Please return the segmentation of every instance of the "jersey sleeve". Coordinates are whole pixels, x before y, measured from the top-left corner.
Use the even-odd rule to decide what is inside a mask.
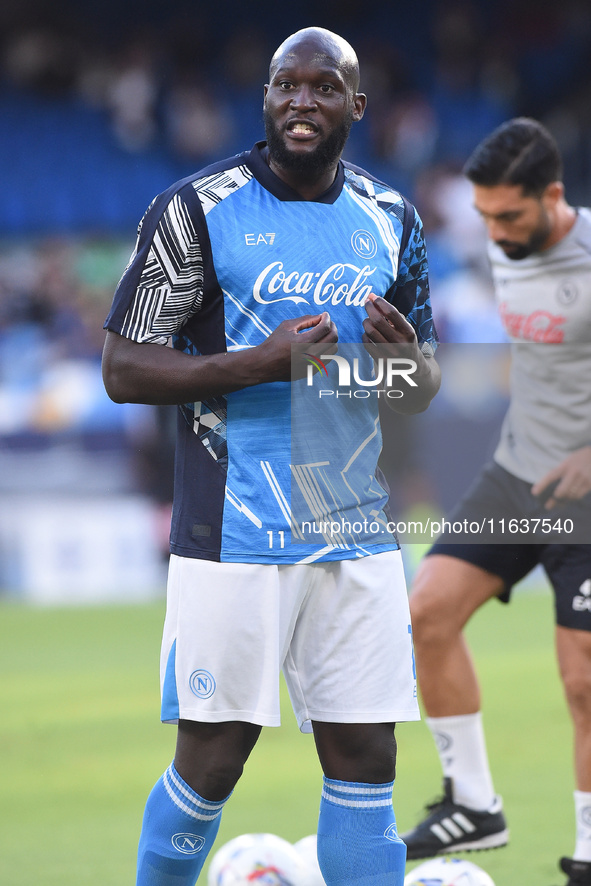
[[[422,222],[418,213],[412,204],[406,202],[405,211],[413,213],[412,225],[408,224],[408,236],[402,240],[397,279],[388,299],[403,311],[407,319],[415,329],[419,343],[435,350],[438,340],[432,314],[430,297],[427,254]]]
[[[200,309],[203,298],[203,259],[192,193],[186,189],[172,193],[166,192],[155,199],[140,222],[136,246],[116,290],[112,307],[105,323],[105,328],[138,342],[152,342],[164,344]]]

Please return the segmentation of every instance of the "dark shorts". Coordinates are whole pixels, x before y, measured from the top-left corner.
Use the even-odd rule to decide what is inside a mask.
[[[589,497],[573,506],[545,511],[542,503],[531,494],[531,484],[515,477],[493,462],[486,466],[466,494],[446,520],[451,528],[483,526],[483,532],[471,533],[444,531],[427,554],[443,554],[461,559],[500,577],[506,586],[499,598],[502,602],[509,603],[512,587],[539,564],[543,567],[554,590],[556,623],[562,627],[591,631],[591,543],[579,543],[582,539],[591,538],[585,527],[588,520]],[[575,527],[573,531],[565,531],[565,520],[572,520]],[[567,538],[576,538],[576,543],[566,543]],[[551,522],[544,524],[537,522],[544,519]],[[571,530],[571,523],[566,523],[567,530]]]

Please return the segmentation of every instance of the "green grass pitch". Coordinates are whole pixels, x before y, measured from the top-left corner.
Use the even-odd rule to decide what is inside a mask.
[[[164,604],[40,610],[3,602],[0,613],[0,883],[12,886],[130,886],[134,883],[135,853],[145,797],[173,756],[175,729],[158,723],[158,652]],[[555,868],[559,855],[572,853],[574,842],[572,732],[556,671],[550,593],[519,592],[508,609],[494,601],[478,614],[469,631],[483,684],[485,725],[497,790],[504,796],[512,841],[506,849],[469,856],[489,872],[498,886],[556,886],[565,880]],[[266,729],[224,814],[217,846],[243,832],[271,831],[293,841],[315,831],[321,778],[311,737],[299,734],[286,698],[281,729]],[[440,775],[435,750],[422,722],[398,726],[399,759],[394,801],[400,831],[417,822],[423,805],[440,792]]]

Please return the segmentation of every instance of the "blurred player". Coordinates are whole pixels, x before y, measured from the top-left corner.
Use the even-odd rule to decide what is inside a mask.
[[[178,723],[176,757],[148,798],[139,846],[137,886],[193,886],[215,838],[222,810],[264,725],[279,725],[279,673],[282,667],[301,728],[313,732],[324,775],[317,853],[328,886],[371,879],[373,886],[402,886],[406,848],[398,838],[391,804],[396,752],[393,722],[418,718],[407,598],[398,546],[393,536],[369,529],[365,537],[303,546],[291,542],[298,527],[290,510],[290,483],[314,504],[332,491],[321,484],[338,447],[366,465],[364,489],[352,495],[347,473],[338,491],[345,510],[369,509],[381,528],[387,496],[375,478],[379,441],[375,397],[355,413],[353,423],[324,414],[328,443],[320,461],[291,465],[290,410],[292,345],[319,346],[330,354],[335,341],[404,347],[416,364],[414,386],[397,405],[410,412],[424,410],[440,385],[433,350],[425,250],[420,219],[399,193],[340,160],[352,124],[362,118],[365,107],[355,53],[345,40],[321,28],[296,32],[279,47],[272,60],[263,102],[267,141],[176,184],[155,200],[142,221],[136,250],[118,288],[107,325],[103,372],[108,393],[117,401],[180,405],[167,607],[161,658],[162,721]],[[309,421],[306,441],[312,447],[323,430]]]
[[[511,399],[493,462],[484,469],[449,520],[485,519],[495,532],[483,544],[458,543],[452,535],[441,536],[421,564],[410,595],[419,685],[443,768],[445,797],[431,807],[425,820],[404,836],[410,860],[466,849],[486,849],[504,845],[509,838],[500,798],[495,795],[482,732],[479,686],[462,630],[471,615],[491,597],[508,603],[512,587],[541,562],[555,591],[557,659],[575,731],[576,816],[577,834],[573,858],[559,862],[571,886],[591,886],[591,586],[591,548],[589,526],[589,496],[591,480],[591,211],[571,207],[565,200],[559,152],[549,132],[533,119],[515,118],[497,129],[475,151],[463,170],[473,185],[474,204],[487,226],[495,288],[504,325],[512,343]],[[498,534],[511,517],[519,520],[520,537]],[[533,530],[545,518],[553,530],[551,545],[545,533]],[[561,532],[566,517],[573,520],[574,533]],[[531,740],[544,741],[543,734]]]

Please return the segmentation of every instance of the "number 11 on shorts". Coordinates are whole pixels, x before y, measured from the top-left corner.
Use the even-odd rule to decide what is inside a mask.
[[[283,549],[285,544],[285,533],[282,529],[276,533],[279,537],[279,547]],[[268,530],[267,533],[269,541],[269,549],[272,549],[274,545],[274,530]]]

